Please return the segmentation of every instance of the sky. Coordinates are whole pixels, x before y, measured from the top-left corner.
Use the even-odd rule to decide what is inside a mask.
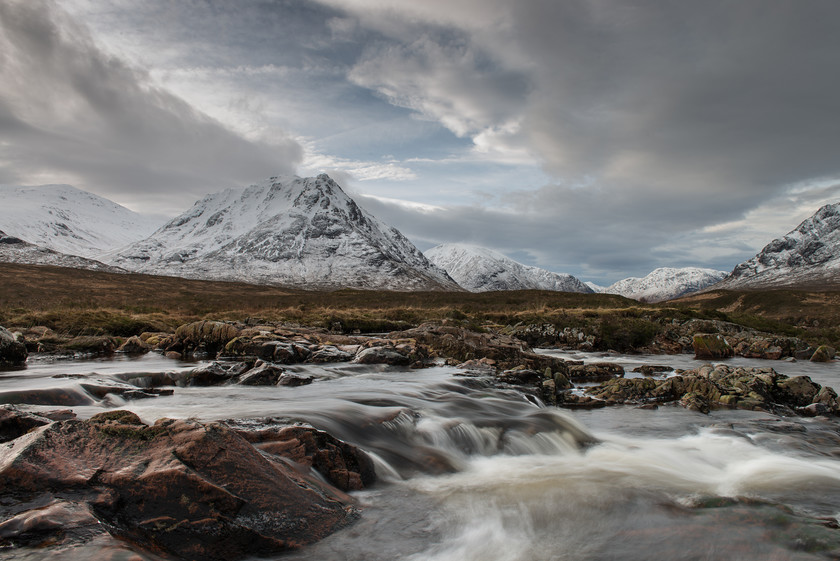
[[[330,173],[366,210],[400,230],[422,250],[447,241],[490,247],[524,263],[606,284],[664,266],[698,266],[728,271],[828,203],[840,201],[840,3],[835,0],[706,0],[702,2],[607,0],[0,0],[0,184],[28,185],[66,183],[101,195],[142,213],[174,217],[206,193],[253,184],[273,175]]]

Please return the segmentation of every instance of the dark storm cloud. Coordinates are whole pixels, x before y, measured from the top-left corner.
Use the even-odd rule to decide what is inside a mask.
[[[732,231],[717,239],[707,229],[717,224],[739,220],[771,200],[783,201],[793,185],[813,178],[839,177],[840,115],[840,35],[836,32],[840,3],[830,0],[795,2],[784,0],[714,0],[698,2],[587,0],[498,0],[486,11],[478,0],[431,0],[420,6],[376,0],[323,1],[343,7],[372,29],[398,28],[389,37],[393,44],[370,48],[351,73],[353,80],[446,125],[452,131],[501,150],[522,146],[538,158],[555,181],[529,193],[514,184],[506,201],[540,230],[527,230],[509,224],[511,236],[522,235],[512,246],[543,246],[539,232],[552,222],[576,240],[574,249],[553,252],[556,262],[575,256],[592,268],[624,266],[615,255],[631,255],[641,266],[686,254],[694,238],[718,249],[717,267],[727,259],[749,258],[749,249],[738,255]],[[456,47],[428,30],[449,26],[462,38]],[[527,88],[498,87],[495,78],[509,74]],[[427,62],[436,54],[455,69]],[[684,252],[670,246],[679,238],[685,242]],[[495,228],[500,217],[494,216],[484,229]]]
[[[46,0],[0,2],[0,181],[34,183],[42,179],[72,183],[114,198],[140,191],[158,199],[158,211],[180,210],[206,192],[253,181],[274,174],[292,172],[302,153],[298,144],[280,135],[272,145],[247,141],[169,93],[153,86],[146,74],[99,50],[85,28],[77,24],[53,3]]]

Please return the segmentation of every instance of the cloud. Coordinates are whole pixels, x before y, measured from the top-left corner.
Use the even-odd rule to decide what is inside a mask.
[[[205,192],[250,182],[267,176],[292,172],[302,156],[302,148],[290,138],[277,134],[271,144],[246,140],[177,97],[153,85],[147,73],[103,52],[94,42],[87,30],[49,0],[13,0],[0,3],[0,122],[0,181],[7,183],[35,183],[43,180],[72,183],[118,200],[140,202],[139,192],[148,206],[155,205],[157,211],[179,211]]]
[[[614,0],[495,0],[488,5],[474,0],[455,0],[406,3],[393,0],[321,0],[383,36],[382,42],[370,46],[349,73],[350,80],[473,141],[475,151],[531,154],[553,179],[540,189],[527,191],[514,185],[508,201],[530,218],[552,213],[557,221],[578,225],[578,242],[593,255],[605,248],[592,242],[606,232],[618,234],[612,243],[622,251],[632,249],[639,262],[653,263],[649,255],[681,238],[684,250],[663,252],[662,258],[686,255],[692,237],[715,225],[755,217],[754,234],[777,235],[767,213],[749,213],[766,202],[784,198],[792,186],[813,178],[840,177],[836,148],[840,143],[840,101],[836,54],[840,49],[840,38],[832,22],[840,21],[840,3],[824,0],[803,3],[774,0],[683,2],[618,2]],[[732,242],[705,237],[704,242],[718,245],[717,261],[736,258]],[[596,233],[585,236],[581,216]],[[597,268],[605,260],[580,256]],[[716,253],[709,245],[700,259]]]

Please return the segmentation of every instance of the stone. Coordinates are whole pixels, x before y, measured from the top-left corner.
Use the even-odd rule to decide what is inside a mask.
[[[710,408],[709,401],[701,394],[694,392],[689,392],[680,399],[680,405],[687,409],[705,414],[710,414]]]
[[[342,350],[335,346],[331,345],[318,345],[312,352],[306,361],[313,363],[324,363],[347,362],[353,359],[354,355]]]
[[[618,377],[623,377],[625,372],[622,366],[615,363],[601,362],[599,363],[592,363],[577,365],[570,365],[567,367],[568,371],[568,379],[575,381],[584,381],[588,382],[595,381],[603,381]]]
[[[387,346],[373,346],[360,351],[352,361],[360,364],[382,364],[402,366],[408,366],[411,362],[411,358],[399,351],[395,347]]]
[[[19,509],[2,530],[7,535],[21,535],[26,527],[48,534],[64,526],[63,521],[84,523],[86,507],[111,534],[145,548],[179,558],[215,561],[274,555],[314,542],[351,522],[356,517],[352,500],[331,487],[263,455],[235,431],[222,424],[182,420],[162,419],[151,426],[145,425],[132,412],[114,411],[95,416],[88,421],[71,420],[52,423],[38,428],[0,448],[0,490],[3,509],[16,502],[26,504],[47,494],[57,498],[71,495],[79,508],[55,508],[56,522],[52,522],[35,508]]]
[[[534,370],[522,368],[517,369],[507,370],[498,375],[498,380],[504,383],[518,385],[534,385],[542,382],[543,378],[542,374]]]
[[[832,360],[836,354],[836,350],[832,347],[827,345],[820,345],[814,352],[810,358],[810,362],[828,362]]]
[[[143,354],[150,351],[151,347],[138,336],[131,336],[116,350],[128,354]]]
[[[26,346],[23,341],[18,341],[17,337],[4,327],[0,327],[0,366],[20,366],[25,364],[28,354]]]
[[[43,416],[19,410],[13,406],[5,405],[0,407],[0,443],[7,442],[15,439],[27,433],[34,428],[48,424],[53,420]]]
[[[693,346],[695,354],[695,359],[701,360],[710,359],[722,359],[734,356],[734,350],[722,335],[718,334],[695,334],[693,338]]]
[[[272,386],[277,384],[286,371],[278,366],[268,363],[262,363],[247,371],[240,375],[236,383],[241,385],[256,386]]]
[[[335,438],[327,433],[310,427],[300,426],[289,426],[255,431],[238,431],[246,440],[254,444],[256,448],[266,453],[278,455],[291,460],[300,465],[314,469],[333,485],[343,491],[362,490],[377,481],[373,462],[368,454],[356,447]]]
[[[669,366],[657,365],[641,365],[641,366],[634,368],[633,372],[641,373],[645,376],[653,376],[664,373],[673,371],[673,368]]]
[[[213,362],[204,366],[196,368],[185,373],[179,384],[183,386],[213,386],[226,384],[242,374],[247,367],[247,364],[243,363],[224,364],[219,362]]]

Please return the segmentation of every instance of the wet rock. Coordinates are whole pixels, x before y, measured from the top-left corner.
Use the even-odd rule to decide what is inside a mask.
[[[596,399],[590,396],[578,394],[570,392],[566,392],[562,393],[558,393],[556,401],[558,406],[574,409],[591,409],[602,408],[608,405],[607,401],[600,399]]]
[[[180,360],[183,358],[181,353],[176,351],[167,351],[164,356],[169,359],[174,360]]]
[[[601,381],[624,376],[625,372],[623,367],[619,364],[604,362],[592,363],[577,365],[568,365],[568,379],[575,381]]]
[[[828,362],[832,360],[836,354],[836,350],[834,348],[827,345],[820,345],[814,352],[810,358],[810,362]]]
[[[356,447],[339,440],[324,432],[310,427],[298,426],[290,426],[256,431],[240,431],[241,435],[263,452],[278,455],[291,460],[302,466],[314,469],[333,485],[343,491],[362,490],[377,481],[372,459],[364,452]]]
[[[116,350],[128,354],[143,354],[149,352],[152,348],[138,336],[131,336]]]
[[[680,405],[687,409],[705,414],[710,414],[710,407],[708,399],[703,395],[693,392],[688,392],[680,400]]]
[[[541,384],[543,380],[543,376],[541,373],[534,370],[523,368],[519,368],[515,369],[507,370],[498,375],[498,380],[504,383],[518,385],[534,385],[539,383]]]
[[[720,359],[734,357],[734,350],[722,335],[718,334],[695,334],[693,338],[693,346],[695,354],[695,359],[705,360],[706,359]]]
[[[27,433],[34,428],[48,424],[52,422],[52,420],[41,415],[31,413],[19,410],[12,406],[6,405],[0,407],[0,443],[7,442],[15,439]]]
[[[0,326],[0,366],[18,366],[23,365],[26,361],[28,354],[26,346],[23,341],[18,341],[17,337],[5,328]]]
[[[383,364],[399,366],[408,366],[412,361],[410,357],[391,346],[373,346],[360,351],[352,361],[360,364]]]
[[[563,372],[553,372],[552,370],[551,374],[552,374],[551,378],[553,381],[558,392],[569,389],[573,387],[572,383]]]
[[[0,486],[4,508],[15,503],[25,505],[46,493],[73,497],[78,507],[62,506],[51,510],[59,522],[55,524],[37,508],[17,512],[3,529],[6,535],[21,538],[28,532],[49,536],[59,533],[66,523],[84,524],[89,520],[84,512],[92,513],[110,533],[149,549],[181,558],[214,561],[273,555],[314,542],[348,523],[355,516],[348,498],[278,462],[269,460],[233,430],[221,424],[163,419],[151,426],[144,425],[133,413],[116,411],[98,415],[87,421],[62,421],[40,427],[0,448]]]
[[[354,355],[335,346],[331,345],[318,345],[307,359],[307,362],[316,363],[324,363],[347,362],[353,359]]]
[[[94,401],[87,393],[80,389],[74,388],[48,388],[44,389],[10,390],[10,391],[0,392],[0,404],[19,404],[36,405],[59,406],[69,407],[70,406],[93,405]]]
[[[276,385],[284,374],[284,370],[278,366],[267,363],[262,363],[238,376],[237,383],[241,385],[258,386],[271,386]]]
[[[233,339],[238,336],[239,330],[232,324],[216,321],[203,320],[179,326],[176,330],[174,335],[177,342],[184,347],[182,353],[191,354],[204,354],[213,357]]]
[[[276,385],[280,386],[295,387],[311,384],[314,380],[314,377],[296,373],[288,372],[284,372],[278,380]]]
[[[549,404],[556,404],[557,398],[557,387],[553,379],[547,379],[542,381],[541,386],[541,390],[543,401]]]
[[[640,373],[646,376],[653,376],[664,373],[673,371],[673,368],[669,366],[657,365],[643,365],[633,369],[633,372]]]
[[[247,364],[243,363],[227,363],[213,362],[208,365],[193,369],[184,374],[178,385],[189,386],[213,386],[226,384],[242,374],[247,368]]]

